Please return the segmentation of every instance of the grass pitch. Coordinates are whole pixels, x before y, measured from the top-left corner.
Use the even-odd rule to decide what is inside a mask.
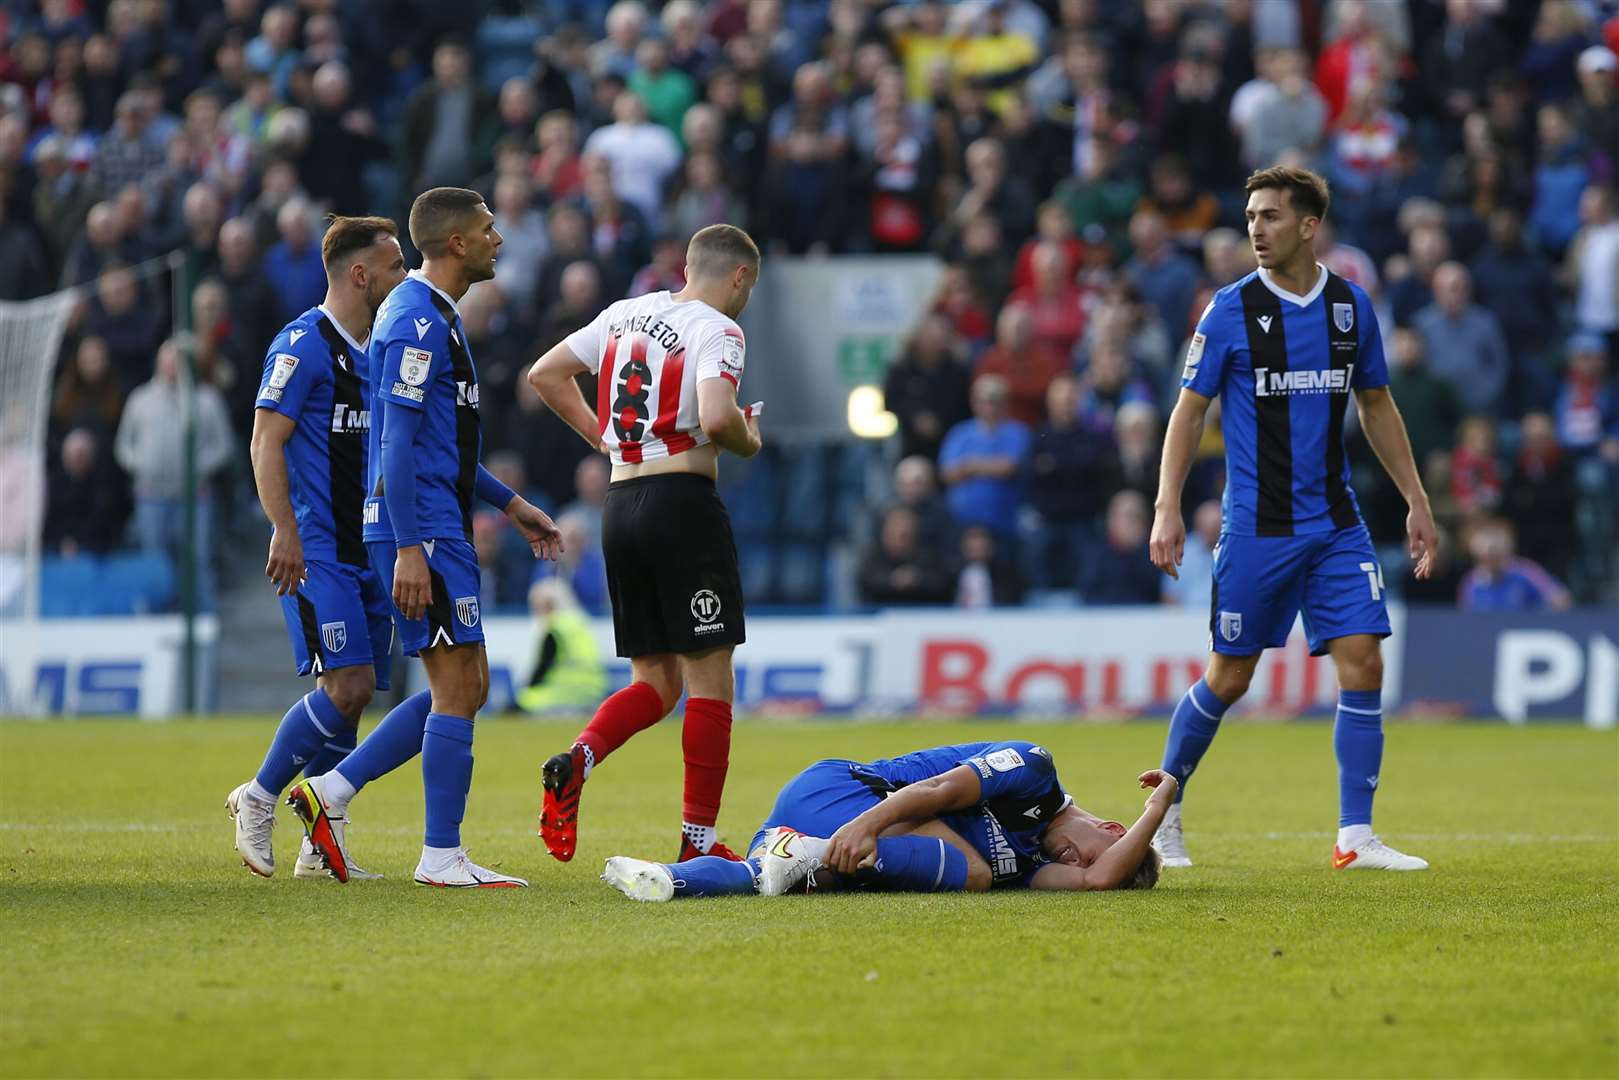
[[[1377,816],[1381,833],[1434,863],[1426,874],[1331,873],[1327,865],[1336,813],[1335,774],[1327,726],[1230,724],[1189,790],[1187,840],[1198,865],[1145,894],[743,898],[637,905],[596,880],[605,855],[674,856],[680,793],[679,728],[667,722],[623,748],[586,787],[579,855],[567,866],[549,861],[534,833],[540,761],[571,738],[575,725],[482,721],[466,839],[476,859],[532,878],[529,891],[437,892],[411,885],[422,812],[418,769],[407,767],[355,800],[354,855],[389,879],[346,886],[292,879],[299,827],[283,808],[274,880],[252,877],[235,856],[222,798],[256,767],[274,720],[0,724],[0,1076],[779,1075],[1616,1076],[1619,991],[1619,760],[1615,735],[1561,727],[1391,726]],[[787,776],[818,756],[876,757],[931,744],[1015,734],[1050,747],[1069,789],[1086,808],[1131,821],[1142,802],[1132,777],[1159,760],[1163,726],[763,723],[738,723],[721,835],[744,844]]]

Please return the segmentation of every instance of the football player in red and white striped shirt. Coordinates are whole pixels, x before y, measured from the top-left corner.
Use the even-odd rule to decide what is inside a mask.
[[[715,826],[728,765],[733,689],[732,650],[746,639],[740,578],[729,518],[715,487],[720,450],[751,458],[760,448],[757,405],[742,410],[735,399],[745,359],[745,339],[735,320],[746,305],[759,273],[760,253],[749,235],[732,225],[714,225],[697,232],[688,246],[686,288],[617,301],[536,361],[528,379],[551,409],[614,464],[603,512],[603,542],[618,654],[631,660],[632,684],[607,699],[568,751],[555,755],[544,765],[541,834],[552,856],[566,862],[575,854],[580,788],[592,769],[635,733],[658,722],[688,692],[683,728],[685,779],[680,860],[707,854],[739,857],[716,841]],[[587,371],[597,379],[597,409],[593,414],[574,379]]]

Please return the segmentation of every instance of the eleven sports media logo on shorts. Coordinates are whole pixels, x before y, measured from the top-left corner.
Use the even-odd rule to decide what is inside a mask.
[[[692,632],[699,634],[710,633],[724,630],[724,623],[718,621],[722,608],[721,602],[716,593],[708,589],[701,589],[693,594],[690,603],[690,611],[695,621]]]

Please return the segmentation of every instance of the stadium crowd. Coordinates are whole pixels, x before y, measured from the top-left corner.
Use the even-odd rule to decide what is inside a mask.
[[[6,454],[6,518],[42,521],[49,556],[101,554],[128,544],[169,559],[178,549],[183,474],[177,403],[190,349],[199,378],[197,463],[210,481],[197,518],[200,542],[254,530],[244,448],[267,341],[325,291],[318,246],[324,213],[403,213],[414,193],[441,183],[484,192],[506,241],[495,281],[477,286],[460,306],[482,380],[487,462],[506,483],[559,514],[572,554],[561,567],[587,611],[606,609],[598,538],[606,465],[549,413],[521,376],[529,362],[617,296],[680,286],[685,238],[713,221],[744,225],[770,254],[929,253],[943,261],[941,285],[885,377],[886,406],[898,417],[892,489],[841,532],[861,603],[1206,603],[1222,471],[1219,425],[1211,425],[1187,491],[1187,571],[1174,583],[1154,572],[1145,555],[1163,421],[1177,393],[1183,345],[1211,293],[1251,270],[1240,188],[1247,171],[1285,160],[1321,169],[1334,185],[1322,261],[1375,298],[1401,408],[1450,544],[1441,574],[1405,588],[1410,599],[1482,609],[1556,607],[1613,596],[1619,491],[1619,14],[1596,0],[1223,0],[904,2],[497,0],[43,0],[0,8],[0,300],[83,288],[60,358],[45,468]],[[531,573],[518,540],[493,513],[475,524],[492,607],[523,606]],[[1361,439],[1353,437],[1364,514],[1403,582],[1403,504]],[[189,309],[171,311],[176,274]]]

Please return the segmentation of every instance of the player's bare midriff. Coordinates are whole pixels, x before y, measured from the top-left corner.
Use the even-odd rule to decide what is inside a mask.
[[[691,473],[704,476],[717,482],[717,465],[718,447],[711,443],[694,447],[672,456],[642,462],[614,464],[609,479],[614,482],[643,477],[677,473]]]

